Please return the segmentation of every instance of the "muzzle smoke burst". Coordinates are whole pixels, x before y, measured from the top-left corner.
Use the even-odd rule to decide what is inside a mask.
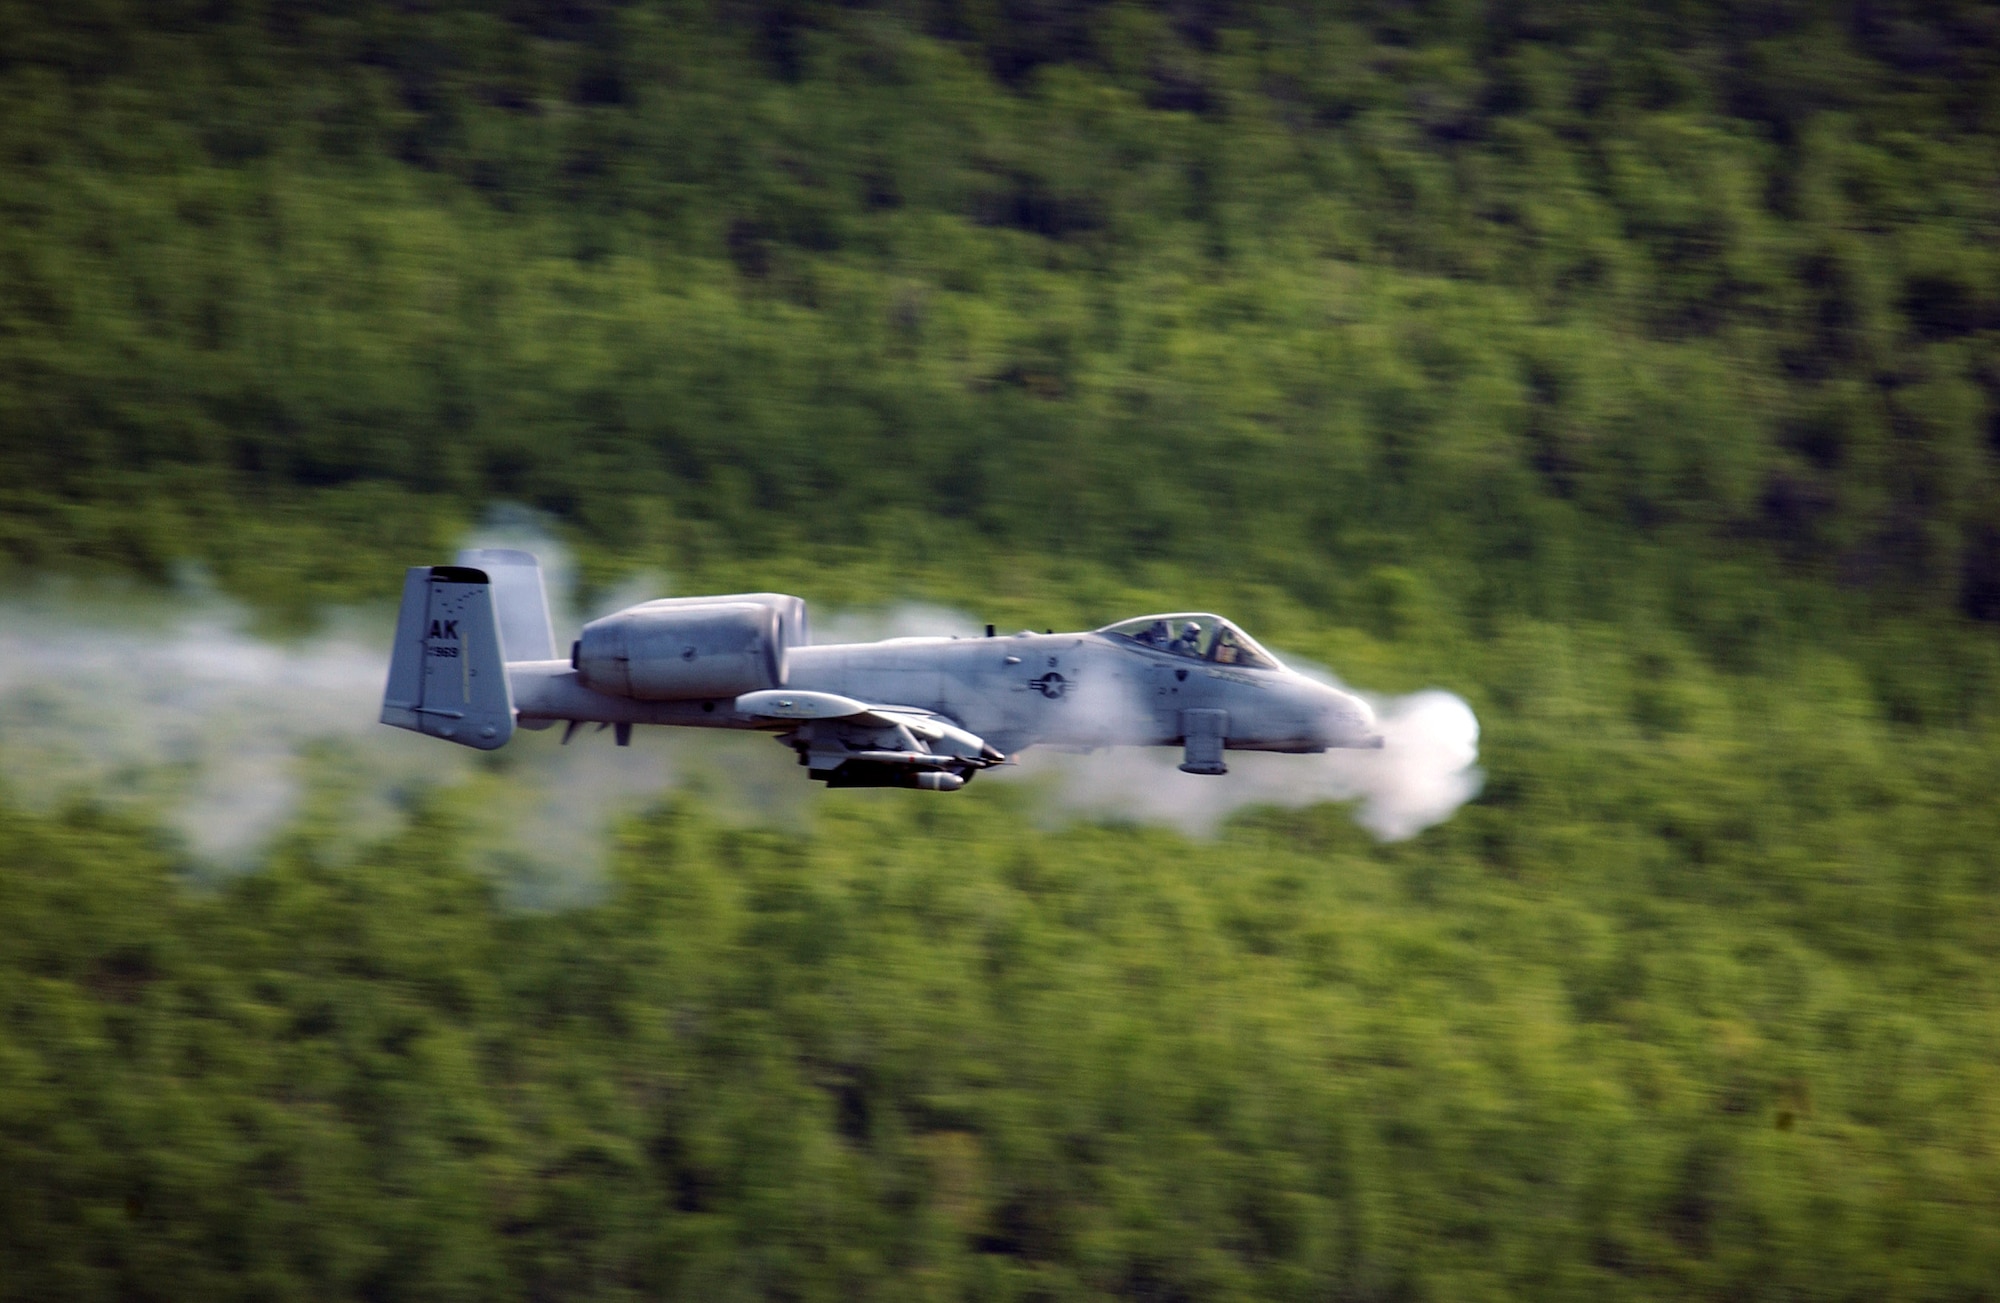
[[[1450,818],[1460,806],[1480,794],[1485,774],[1477,768],[1479,723],[1469,704],[1454,694],[1437,689],[1400,697],[1370,698],[1385,738],[1383,751],[1328,753],[1321,766],[1330,783],[1359,798],[1356,820],[1382,840],[1402,840]]]
[[[1361,694],[1375,712],[1385,744],[1381,750],[1331,751],[1315,757],[1228,751],[1229,774],[1216,778],[1179,772],[1180,752],[1162,749],[1110,750],[1081,754],[1029,751],[1020,770],[1027,777],[1052,779],[1043,784],[1057,811],[1069,814],[1108,815],[1170,825],[1192,834],[1209,835],[1234,812],[1256,804],[1295,807],[1330,802],[1353,802],[1355,820],[1381,841],[1401,841],[1444,821],[1480,792],[1484,776],[1477,767],[1479,724],[1469,705],[1452,693],[1434,690],[1396,697]]]

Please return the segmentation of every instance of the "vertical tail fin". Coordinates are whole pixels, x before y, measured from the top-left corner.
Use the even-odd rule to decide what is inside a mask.
[[[546,594],[538,559],[530,552],[504,548],[474,548],[459,551],[456,565],[485,571],[491,585],[503,655],[506,662],[556,660],[558,656]]]
[[[484,750],[496,749],[509,741],[514,727],[513,709],[496,617],[493,588],[485,571],[461,566],[413,567],[407,573],[381,718],[382,722]]]

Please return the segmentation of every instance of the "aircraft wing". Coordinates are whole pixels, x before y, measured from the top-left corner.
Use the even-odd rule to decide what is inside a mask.
[[[739,695],[734,704],[738,713],[775,722],[846,721],[862,727],[908,727],[931,739],[955,732],[967,738],[975,737],[935,712],[912,706],[866,703],[834,693],[768,690]]]
[[[1004,762],[1007,757],[980,738],[931,711],[915,707],[866,703],[837,694],[777,689],[747,693],[735,699],[735,710],[742,715],[790,727],[782,739],[795,748],[817,777],[840,774],[836,785],[960,785],[970,772]],[[930,775],[920,784],[904,781],[916,774]]]

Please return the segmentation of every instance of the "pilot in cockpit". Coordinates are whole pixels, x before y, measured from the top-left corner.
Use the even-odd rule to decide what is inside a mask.
[[[1179,636],[1170,645],[1168,650],[1177,654],[1195,657],[1199,657],[1201,653],[1201,627],[1198,622],[1189,621],[1183,628]]]

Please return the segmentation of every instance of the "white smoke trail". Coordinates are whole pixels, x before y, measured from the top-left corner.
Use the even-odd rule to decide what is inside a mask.
[[[252,636],[241,613],[212,595],[190,594],[173,603],[136,593],[113,605],[52,592],[0,604],[0,755],[12,793],[36,805],[77,793],[150,812],[180,831],[199,860],[240,868],[295,816],[314,767],[348,775],[355,790],[339,824],[357,841],[388,831],[413,793],[480,775],[505,791],[470,812],[474,848],[548,898],[590,889],[601,869],[606,826],[612,816],[664,791],[677,775],[679,757],[668,739],[649,735],[614,756],[608,738],[594,746],[588,736],[559,754],[554,734],[522,734],[500,763],[377,722],[389,641],[388,623],[340,614],[321,635],[279,644]]]
[[[0,747],[12,790],[41,803],[75,790],[158,808],[205,860],[239,863],[287,820],[299,797],[299,751],[308,741],[354,735],[373,720],[366,703],[379,696],[383,654],[343,630],[286,648],[247,636],[235,611],[196,591],[173,603],[154,595],[129,592],[113,603],[53,591],[0,606]],[[428,767],[415,749],[391,746],[378,759],[385,775],[413,775]]]
[[[766,738],[640,728],[627,749],[588,728],[562,747],[559,730],[519,732],[504,751],[487,756],[378,723],[395,607],[329,613],[319,634],[287,642],[256,637],[246,612],[191,577],[174,593],[117,586],[76,587],[53,584],[0,600],[0,773],[10,796],[41,807],[72,796],[135,809],[177,830],[198,861],[224,869],[242,868],[308,809],[307,795],[339,802],[320,830],[355,847],[395,830],[417,793],[450,787],[467,821],[468,851],[527,904],[557,904],[587,899],[602,885],[611,822],[690,780],[703,784],[708,803],[725,817],[793,821],[810,797],[783,751]],[[581,623],[572,555],[531,512],[501,507],[464,544],[470,547],[516,547],[535,553],[542,563],[560,647]],[[656,584],[631,592],[633,602],[660,595]]]

